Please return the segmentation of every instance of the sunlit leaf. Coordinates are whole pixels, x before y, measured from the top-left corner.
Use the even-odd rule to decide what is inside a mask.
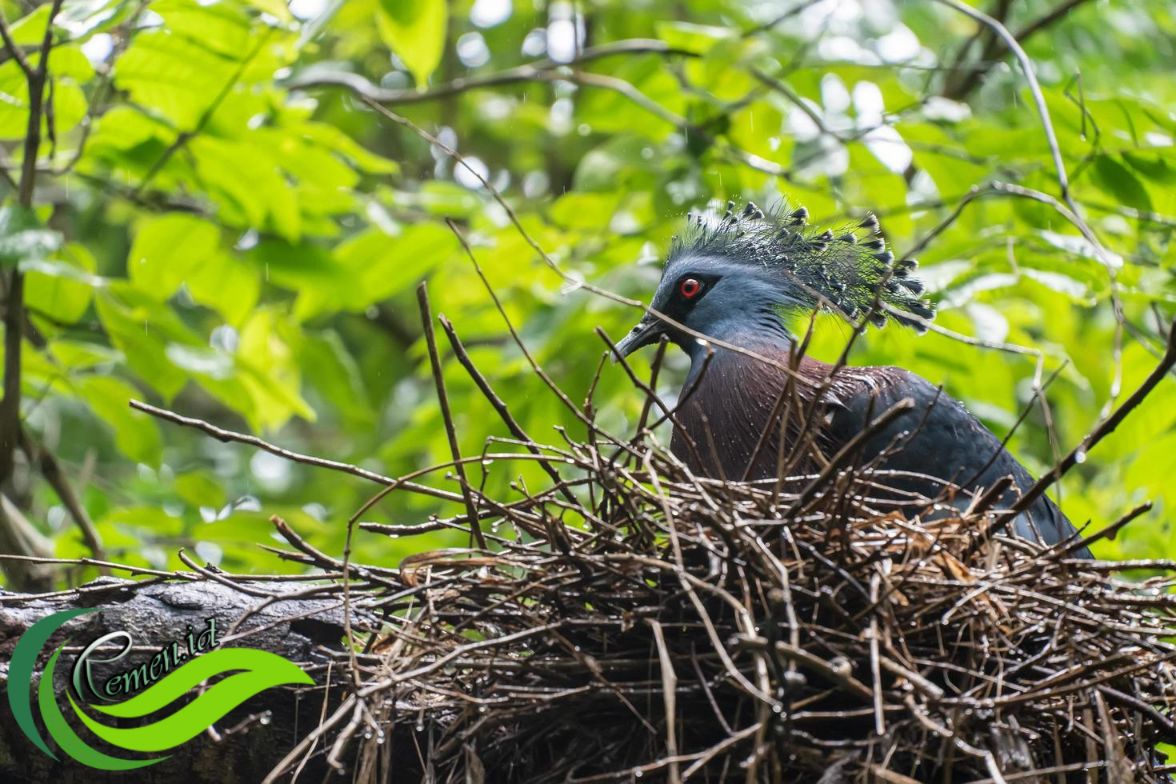
[[[219,255],[219,231],[214,225],[193,216],[182,214],[168,214],[163,216],[146,218],[138,224],[127,262],[127,270],[132,282],[146,294],[165,301],[201,266]]]
[[[80,320],[88,310],[92,297],[94,287],[102,284],[102,280],[93,274],[97,268],[97,261],[88,249],[78,244],[69,244],[59,254],[59,259],[52,261],[42,261],[26,264],[25,303],[35,316],[46,317],[56,323],[72,324]]]
[[[377,18],[379,29],[387,44],[401,59],[413,75],[419,88],[424,89],[430,76],[440,63],[444,48],[449,6],[445,0],[379,0],[379,14]]]

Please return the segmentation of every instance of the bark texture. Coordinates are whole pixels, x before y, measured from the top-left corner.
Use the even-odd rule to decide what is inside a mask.
[[[261,781],[294,744],[318,723],[325,699],[334,704],[339,690],[325,689],[329,663],[343,648],[343,612],[339,600],[314,594],[304,583],[250,581],[240,590],[212,579],[135,581],[103,578],[65,594],[30,595],[0,592],[0,678],[5,696],[0,703],[0,781],[69,784],[98,781],[251,784]],[[55,612],[76,608],[101,608],[67,623],[48,643],[38,663],[37,678],[51,649],[70,639],[61,661],[73,660],[84,645],[111,631],[130,631],[136,646],[125,659],[106,669],[110,675],[146,660],[160,647],[183,636],[187,625],[199,630],[210,617],[224,633],[224,645],[260,648],[281,655],[299,665],[315,679],[316,687],[272,688],[262,692],[213,725],[217,738],[210,731],[170,751],[167,761],[129,772],[106,774],[86,767],[60,754],[61,761],[52,760],[33,745],[17,726],[7,699],[9,662],[19,636],[39,620]],[[298,779],[317,782],[331,776],[321,749],[308,760]],[[69,667],[61,667],[56,685],[58,695],[67,685]]]

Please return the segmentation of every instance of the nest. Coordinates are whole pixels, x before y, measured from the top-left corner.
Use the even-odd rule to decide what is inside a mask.
[[[1176,652],[1169,575],[1135,582],[1113,579],[1118,569],[1162,564],[1114,564],[1071,559],[1076,543],[1049,550],[999,535],[978,536],[1001,516],[991,510],[911,520],[900,514],[879,515],[869,502],[879,477],[865,469],[795,477],[777,487],[696,479],[671,456],[647,443],[627,443],[620,449],[579,442],[550,458],[577,468],[594,501],[580,504],[565,484],[508,504],[477,500],[490,549],[434,552],[412,557],[400,566],[404,601],[393,632],[378,645],[382,663],[374,709],[427,781],[662,781],[885,782],[1076,781],[1144,782],[1168,781],[1154,745],[1176,738],[1170,711],[1176,702]]]
[[[631,378],[648,397],[633,437],[612,437],[596,427],[591,400],[578,407],[533,365],[589,435],[554,447],[532,441],[473,365],[449,323],[441,319],[457,357],[510,430],[509,453],[461,457],[423,295],[427,341],[454,461],[434,470],[460,482],[461,494],[388,478],[385,492],[422,492],[462,503],[466,514],[416,525],[360,524],[371,533],[404,537],[449,528],[469,533],[471,547],[411,555],[396,569],[349,566],[315,552],[280,525],[304,562],[355,575],[351,606],[381,613],[386,626],[364,652],[349,655],[350,696],[287,759],[314,748],[318,738],[334,732],[333,765],[363,727],[354,780],[439,782],[819,782],[1035,782],[1168,782],[1161,744],[1176,742],[1176,644],[1175,563],[1171,561],[1099,562],[1073,557],[1091,539],[1113,535],[1145,506],[1086,540],[1045,548],[1004,534],[1012,515],[992,506],[1007,484],[963,505],[922,498],[886,504],[888,474],[846,452],[817,471],[793,470],[768,483],[726,482],[696,477],[653,436],[674,414],[653,397],[660,352],[649,384]],[[516,468],[516,462],[539,466],[551,481],[539,491],[518,480],[510,498],[492,497],[468,473]],[[1166,372],[1162,365],[1102,426],[1108,433]]]

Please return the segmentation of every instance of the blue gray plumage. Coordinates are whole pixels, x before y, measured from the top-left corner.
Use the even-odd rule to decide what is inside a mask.
[[[772,419],[790,376],[784,369],[723,346],[736,346],[788,366],[797,340],[788,327],[789,315],[824,307],[855,321],[865,316],[878,327],[890,320],[922,330],[935,313],[913,273],[915,262],[893,257],[873,216],[837,231],[810,227],[804,208],[764,211],[750,202],[745,208],[692,216],[685,234],[674,239],[650,310],[616,348],[623,357],[665,335],[691,356],[691,366],[684,387],[693,390],[680,409],[670,449],[696,473],[728,480],[774,478],[781,453],[796,457],[798,466],[819,466],[822,456],[793,455],[801,446],[796,427]],[[915,405],[863,444],[861,458],[889,472],[882,497],[896,503],[910,494],[941,499],[946,484],[959,486],[956,497],[946,499],[958,506],[1009,476],[1013,484],[999,502],[1009,506],[1034,483],[1029,473],[976,418],[961,405],[917,375],[896,367],[847,367],[838,369],[805,355],[795,369],[808,383],[792,387],[804,403],[818,406],[816,447],[826,458],[861,432],[870,419],[906,397]],[[1076,531],[1054,503],[1043,495],[1013,522],[1017,536],[1051,545],[1070,539]]]

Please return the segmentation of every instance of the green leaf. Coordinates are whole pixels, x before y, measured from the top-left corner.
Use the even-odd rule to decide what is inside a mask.
[[[192,140],[188,145],[196,157],[196,172],[221,204],[239,214],[238,223],[269,229],[290,240],[297,240],[301,233],[301,214],[295,196],[284,173],[267,147],[245,141],[232,141],[201,136]]]
[[[259,31],[251,30],[251,24],[244,8],[235,3],[206,3],[195,0],[154,0],[150,9],[164,18],[164,29],[175,37],[184,39],[230,59],[240,60],[246,57],[256,42],[251,36]]]
[[[399,56],[413,76],[419,89],[424,90],[430,76],[441,62],[444,51],[448,13],[446,0],[379,0],[378,28],[387,45]]]
[[[75,381],[78,391],[87,404],[112,429],[116,446],[131,460],[152,465],[158,465],[162,455],[162,441],[157,425],[151,417],[131,409],[128,404],[130,400],[141,397],[141,393],[128,383],[110,376],[91,376],[82,376]]]
[[[421,223],[404,229],[395,237],[376,227],[369,227],[338,246],[328,255],[309,245],[291,246],[270,242],[261,242],[254,254],[271,281],[300,292],[293,314],[302,321],[331,310],[360,311],[372,304],[397,294],[425,277],[440,263],[457,249],[456,240],[448,229],[432,223]]]
[[[338,128],[324,123],[306,123],[293,129],[305,139],[316,143],[350,160],[356,167],[370,174],[394,174],[399,172],[400,168],[396,162],[382,157],[367,150]]]
[[[220,509],[226,502],[226,491],[209,473],[201,471],[193,471],[178,475],[175,480],[175,486],[177,494],[194,507],[210,507]]]
[[[351,273],[339,282],[346,297],[345,306],[352,310],[360,310],[375,302],[385,299],[410,287],[428,275],[436,265],[457,249],[456,240],[448,229],[435,224],[423,223],[405,228],[399,236],[390,237],[378,228],[371,228],[335,249],[335,259]]]
[[[240,382],[255,402],[257,423],[262,427],[279,427],[293,415],[297,415],[309,421],[315,420],[315,412],[301,396],[301,369],[297,363],[296,343],[301,333],[274,308],[263,308],[255,312],[242,328],[237,356]]]
[[[1170,185],[1176,182],[1176,167],[1169,158],[1157,153],[1153,156],[1127,151],[1123,151],[1122,156],[1126,163],[1133,169],[1154,182],[1165,185]]]
[[[718,42],[739,37],[733,28],[702,25],[680,21],[656,23],[655,28],[657,37],[673,48],[690,52],[699,55],[707,54]]]
[[[0,265],[13,266],[21,263],[43,259],[60,247],[62,238],[60,233],[43,227],[34,212],[16,205],[0,206]]]
[[[337,333],[331,329],[318,336],[307,336],[302,346],[299,363],[308,378],[312,379],[316,389],[327,401],[332,409],[338,411],[349,427],[366,428],[373,426],[376,419],[375,411],[356,362]]]
[[[83,245],[71,244],[62,250],[62,259],[56,260],[27,262],[24,266],[26,273],[25,302],[34,317],[46,316],[56,323],[72,324],[78,322],[88,310],[95,287],[103,285],[103,280],[93,274],[98,266],[95,258]]]
[[[70,370],[84,370],[103,365],[114,365],[126,360],[121,352],[101,344],[59,339],[52,341],[49,345],[49,351],[53,359],[61,365]]]
[[[152,113],[168,119],[179,129],[192,129],[214,98],[235,74],[235,63],[197,43],[182,38],[166,30],[149,30],[135,35],[131,45],[115,64],[114,75],[116,87],[127,92],[136,105],[150,108]]]
[[[265,13],[269,14],[279,20],[289,22],[292,18],[287,3],[283,0],[248,0],[250,5]]]
[[[127,268],[130,279],[143,292],[161,301],[168,299],[194,271],[209,260],[220,255],[219,244],[219,230],[213,225],[196,217],[180,213],[172,213],[156,217],[147,217],[139,222],[127,261]]]
[[[219,350],[210,347],[170,344],[165,347],[165,355],[175,366],[184,370],[193,376],[200,376],[210,380],[224,380],[232,378],[235,368],[232,357]]]
[[[584,193],[570,192],[560,197],[551,210],[552,219],[558,224],[566,228],[582,229],[590,231],[607,231],[613,217],[617,211],[623,194],[618,192],[608,193]]]
[[[51,74],[57,80],[68,79],[76,83],[86,82],[94,76],[94,68],[79,46],[74,45],[58,46],[51,50],[49,61],[49,69]]]
[[[48,21],[51,4],[42,4],[34,10],[11,24],[10,32],[13,42],[21,46],[39,46],[43,41],[46,25]]]
[[[160,140],[165,144],[173,143],[176,134],[168,124],[138,109],[126,106],[117,106],[96,119],[88,146],[88,150],[129,150],[154,140]]]
[[[283,129],[267,129],[256,130],[254,136],[286,173],[300,181],[324,189],[352,189],[358,183],[359,175],[333,151],[318,144],[305,142],[296,134]]]
[[[216,253],[204,259],[185,279],[184,283],[195,301],[220,313],[228,324],[240,325],[254,309],[260,296],[261,282],[258,270],[248,262],[225,253]]]
[[[1110,155],[1099,155],[1094,158],[1093,171],[1095,181],[1107,190],[1119,201],[1127,206],[1146,212],[1152,211],[1152,203],[1147,191],[1131,171]]]
[[[397,194],[397,203],[403,203],[407,205],[418,205],[432,215],[467,218],[484,208],[484,204],[477,194],[456,183],[443,181],[431,181],[423,183],[417,194]]]
[[[202,344],[169,309],[139,291],[130,289],[124,285],[103,290],[94,300],[101,322],[114,346],[123,352],[128,364],[137,376],[169,400],[182,389],[188,380],[188,375],[169,360],[166,354],[166,347],[169,342],[180,342],[195,345]]]
[[[107,532],[121,529],[132,534],[130,541],[140,540],[143,532],[149,531],[157,535],[175,536],[179,534],[181,519],[161,510],[157,506],[133,505],[114,509],[95,521],[104,539],[109,541]],[[141,414],[144,418],[149,415]]]
[[[132,12],[132,4],[121,0],[73,0],[64,4],[55,20],[55,24],[67,29],[72,40],[78,41],[102,29],[107,28]],[[49,5],[44,5],[40,7],[48,9]]]
[[[53,77],[53,126],[50,130],[48,116],[42,117],[42,138],[49,137],[50,131],[60,135],[76,126],[86,114],[88,102],[79,82],[88,81],[94,70],[78,46],[66,46],[52,50],[50,71]],[[28,92],[25,77],[13,59],[0,65],[0,139],[23,139],[27,133],[28,115]],[[39,56],[30,56],[30,64],[35,66]]]

